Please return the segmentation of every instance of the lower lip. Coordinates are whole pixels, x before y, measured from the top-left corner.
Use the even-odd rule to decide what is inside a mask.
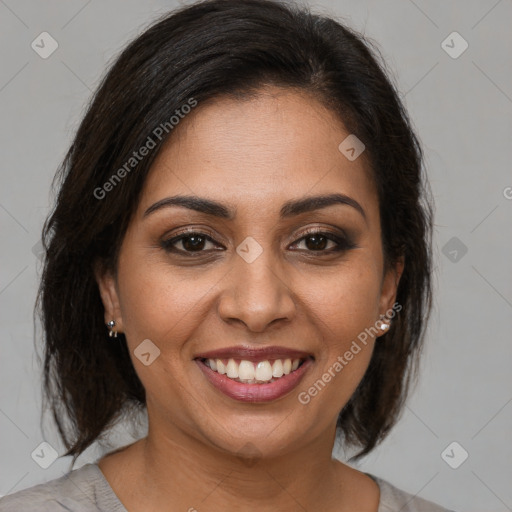
[[[210,383],[227,396],[236,400],[246,402],[268,402],[283,397],[297,387],[306,372],[312,364],[313,360],[309,358],[296,370],[287,375],[285,375],[271,383],[263,384],[246,384],[237,382],[213,370],[200,360],[196,359],[195,361]]]

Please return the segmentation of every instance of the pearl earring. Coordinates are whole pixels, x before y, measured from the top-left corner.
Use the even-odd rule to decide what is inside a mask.
[[[385,331],[390,328],[390,322],[386,322],[381,319],[380,322],[380,328]]]

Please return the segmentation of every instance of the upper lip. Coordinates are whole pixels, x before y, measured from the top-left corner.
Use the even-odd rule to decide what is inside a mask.
[[[259,348],[243,346],[234,346],[201,353],[195,356],[196,359],[237,359],[246,360],[254,362],[270,359],[306,359],[313,356],[310,353],[280,346],[259,347]]]

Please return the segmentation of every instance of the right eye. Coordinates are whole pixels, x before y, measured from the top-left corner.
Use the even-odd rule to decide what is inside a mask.
[[[218,246],[212,238],[204,233],[192,231],[188,231],[186,232],[167,240],[161,241],[161,246],[168,252],[175,253],[179,253],[183,255],[191,255],[191,253],[195,253],[210,252],[204,250],[206,245],[209,243]],[[182,248],[175,247],[180,244]]]

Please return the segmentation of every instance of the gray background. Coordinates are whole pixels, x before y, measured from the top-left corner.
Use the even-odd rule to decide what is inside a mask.
[[[425,148],[427,165],[435,200],[436,301],[423,361],[421,379],[409,401],[400,422],[385,442],[360,464],[360,468],[385,478],[402,489],[460,511],[512,511],[512,448],[511,323],[512,293],[511,245],[512,176],[510,172],[512,133],[512,76],[511,41],[512,2],[508,0],[432,2],[405,0],[367,1],[324,0],[313,5],[318,11],[340,15],[351,25],[376,41],[392,71]],[[0,109],[1,115],[0,264],[0,337],[1,341],[0,432],[0,496],[61,476],[68,469],[70,457],[59,459],[43,470],[30,455],[45,440],[61,454],[64,450],[48,415],[40,426],[40,344],[34,345],[32,311],[40,268],[37,246],[42,224],[51,204],[50,183],[78,125],[85,104],[109,62],[121,48],[156,17],[178,4],[168,1],[100,0],[0,0]],[[42,59],[30,46],[42,31],[48,31],[60,46],[48,59]],[[440,44],[454,31],[458,31],[470,47],[456,59],[449,56]],[[440,455],[454,440],[470,455],[457,469],[452,469]],[[96,458],[102,449],[95,445],[78,460],[75,468]],[[120,428],[112,438],[112,444],[131,442],[131,436]],[[460,461],[461,447],[449,452],[451,463]],[[448,40],[452,53],[462,48],[460,40]]]

